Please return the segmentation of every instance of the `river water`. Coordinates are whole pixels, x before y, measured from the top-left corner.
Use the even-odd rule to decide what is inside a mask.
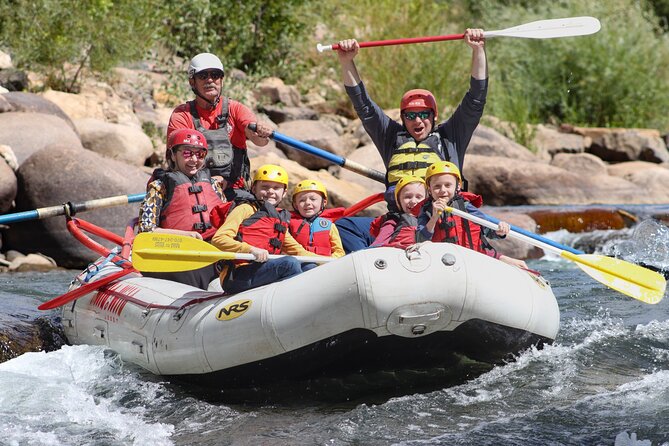
[[[67,346],[50,353],[27,353],[0,365],[0,445],[484,445],[669,445],[669,298],[656,305],[646,305],[607,288],[587,276],[572,263],[551,257],[528,262],[531,268],[538,270],[550,281],[561,309],[561,330],[554,344],[543,349],[525,351],[512,362],[486,370],[471,368],[463,370],[461,376],[427,388],[398,395],[355,393],[337,401],[305,385],[287,389],[282,398],[268,398],[266,389],[253,389],[243,398],[229,398],[218,392],[201,391],[165,381],[121,360],[114,353],[97,347]],[[5,320],[35,318],[37,305],[65,291],[74,271],[57,271],[45,273],[0,274],[0,313]],[[601,251],[618,250],[632,260],[666,267],[669,236],[662,225],[645,225],[631,239],[629,233],[605,231],[589,236],[601,241]],[[560,244],[574,240],[572,234],[552,234]],[[379,377],[352,377],[358,387]]]

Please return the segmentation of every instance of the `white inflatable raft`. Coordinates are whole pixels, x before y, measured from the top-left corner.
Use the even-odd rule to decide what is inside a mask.
[[[63,324],[68,340],[74,344],[104,345],[117,352],[123,360],[134,363],[156,374],[193,378],[204,384],[209,379],[220,384],[251,385],[274,379],[310,377],[339,372],[445,366],[455,354],[490,363],[502,362],[532,345],[541,346],[554,340],[559,329],[559,309],[549,284],[541,277],[456,245],[427,243],[413,254],[394,248],[375,248],[354,253],[287,280],[230,296],[164,280],[144,277],[133,272],[66,305],[63,310]],[[120,270],[109,262],[93,279],[99,280]]]

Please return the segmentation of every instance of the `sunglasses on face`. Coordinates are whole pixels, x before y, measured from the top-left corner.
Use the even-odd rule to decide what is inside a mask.
[[[223,73],[221,71],[217,70],[213,70],[211,71],[202,71],[195,74],[195,77],[200,80],[206,80],[210,77],[215,81],[220,79],[223,77]]]
[[[197,159],[201,160],[205,158],[207,154],[207,150],[194,150],[187,149],[179,151],[183,157],[185,159],[190,159],[194,154],[197,158]]]
[[[432,115],[432,112],[428,110],[424,111],[412,111],[404,112],[404,114],[405,118],[409,120],[413,120],[417,117],[418,117],[422,120],[427,119]]]

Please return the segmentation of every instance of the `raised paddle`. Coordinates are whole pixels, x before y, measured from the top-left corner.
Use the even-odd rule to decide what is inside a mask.
[[[143,194],[126,195],[122,195],[85,201],[76,203],[69,202],[64,204],[10,214],[0,215],[0,224],[12,223],[17,222],[36,219],[41,219],[55,216],[66,215],[74,216],[78,212],[82,212],[91,210],[116,206],[142,201],[145,196],[144,192]]]
[[[367,167],[319,148],[274,131],[269,137],[301,151],[314,155],[347,169],[382,183],[385,183],[385,175],[381,172]],[[255,132],[255,124],[250,124],[249,129]]]
[[[591,277],[607,286],[633,298],[649,304],[655,304],[661,301],[664,295],[666,287],[666,281],[661,274],[635,264],[622,260],[601,255],[587,254],[576,254],[538,240],[536,234],[532,237],[527,234],[523,234],[511,229],[509,236],[554,253],[574,262]],[[448,212],[494,230],[499,228],[497,224],[451,207],[446,207]]]
[[[201,268],[219,260],[256,260],[251,253],[238,253],[221,251],[209,243],[190,237],[161,233],[140,233],[134,238],[132,254],[132,265],[136,270],[148,272],[163,272],[186,271]],[[325,263],[336,259],[331,257],[315,256],[291,256],[300,262]],[[284,257],[284,255],[270,255],[268,259],[274,259]]]
[[[601,25],[598,19],[586,16],[558,19],[540,20],[501,30],[483,32],[485,38],[498,37],[508,37],[534,39],[544,39],[580,36],[594,34],[600,30]],[[460,40],[464,38],[464,34],[447,35],[407,38],[362,42],[358,43],[361,48],[383,46],[423,43],[454,40]],[[319,43],[316,48],[320,52],[339,49],[339,44],[323,45]]]

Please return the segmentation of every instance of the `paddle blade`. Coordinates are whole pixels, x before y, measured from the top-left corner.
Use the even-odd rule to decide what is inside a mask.
[[[553,19],[536,21],[503,30],[491,31],[484,32],[484,37],[509,37],[539,39],[545,39],[589,35],[597,32],[602,28],[599,20],[593,17],[571,17],[573,18]]]
[[[190,237],[158,233],[140,233],[134,238],[132,254],[132,263],[135,269],[146,272],[163,272],[186,271],[201,268],[219,260],[235,259],[235,253],[223,252],[206,242]]]
[[[619,259],[598,255],[576,255],[566,252],[561,255],[575,261],[582,270],[596,280],[615,290],[640,301],[650,304],[655,304],[660,302],[664,296],[666,288],[666,281],[661,274],[635,264]]]

